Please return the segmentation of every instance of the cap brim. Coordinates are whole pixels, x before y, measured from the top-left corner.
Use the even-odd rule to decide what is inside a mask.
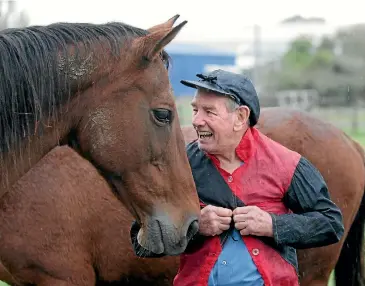
[[[227,92],[220,88],[216,85],[208,82],[190,81],[184,80],[179,81],[184,85],[193,88],[202,88],[219,93],[224,95],[231,96],[232,96],[232,94]]]

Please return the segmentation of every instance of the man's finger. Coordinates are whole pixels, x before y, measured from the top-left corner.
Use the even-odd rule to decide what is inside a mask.
[[[237,214],[239,215],[234,215],[233,218],[234,222],[238,222],[247,221],[249,219],[250,219],[251,216],[247,214]]]
[[[234,208],[233,215],[243,214],[246,214],[253,210],[257,209],[257,207],[255,206],[247,206],[243,207],[237,207],[235,210]]]
[[[239,223],[235,223],[235,227],[237,230],[241,230],[247,228],[248,224],[247,222],[237,222]]]
[[[232,215],[232,210],[225,208],[220,207],[216,207],[215,210],[216,214],[221,217],[231,217]]]
[[[232,219],[231,217],[220,217],[218,218],[220,223],[222,224],[229,225],[231,223]]]
[[[230,227],[230,225],[224,224],[219,224],[219,229],[223,231],[228,230]]]
[[[242,235],[251,235],[251,232],[249,228],[247,227],[242,229],[241,228],[240,233]]]

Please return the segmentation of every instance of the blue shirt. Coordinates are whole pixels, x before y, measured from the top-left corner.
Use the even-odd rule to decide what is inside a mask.
[[[263,280],[254,263],[245,244],[244,243],[238,230],[234,229],[234,231],[229,235],[217,260],[210,274],[208,282],[208,286],[222,286],[226,285],[233,286],[263,286],[264,284]]]

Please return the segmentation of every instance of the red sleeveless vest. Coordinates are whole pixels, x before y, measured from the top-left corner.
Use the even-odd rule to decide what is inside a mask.
[[[282,201],[283,196],[290,185],[293,174],[301,156],[297,153],[286,148],[267,137],[254,128],[249,128],[235,151],[245,164],[230,174],[219,167],[219,162],[214,156],[208,155],[234,194],[247,205],[256,206],[270,213],[279,214],[290,213],[290,210],[286,208]],[[295,286],[299,285],[296,268],[291,264],[275,249],[253,236],[243,236],[242,238],[266,286]],[[188,286],[207,285],[210,273],[222,249],[220,238],[216,237],[206,237],[204,244],[197,250],[191,253],[181,254],[179,271],[174,280],[174,286]],[[196,182],[198,190],[200,184]]]

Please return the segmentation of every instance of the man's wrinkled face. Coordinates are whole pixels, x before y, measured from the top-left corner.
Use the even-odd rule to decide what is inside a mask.
[[[194,97],[191,103],[193,110],[193,114],[192,123],[198,134],[198,147],[202,150],[212,154],[218,154],[227,150],[227,148],[231,148],[234,135],[235,135],[235,125],[237,125],[237,120],[239,120],[236,110],[231,110],[228,108],[229,104],[229,100],[227,96],[218,95],[212,92],[199,90]]]

